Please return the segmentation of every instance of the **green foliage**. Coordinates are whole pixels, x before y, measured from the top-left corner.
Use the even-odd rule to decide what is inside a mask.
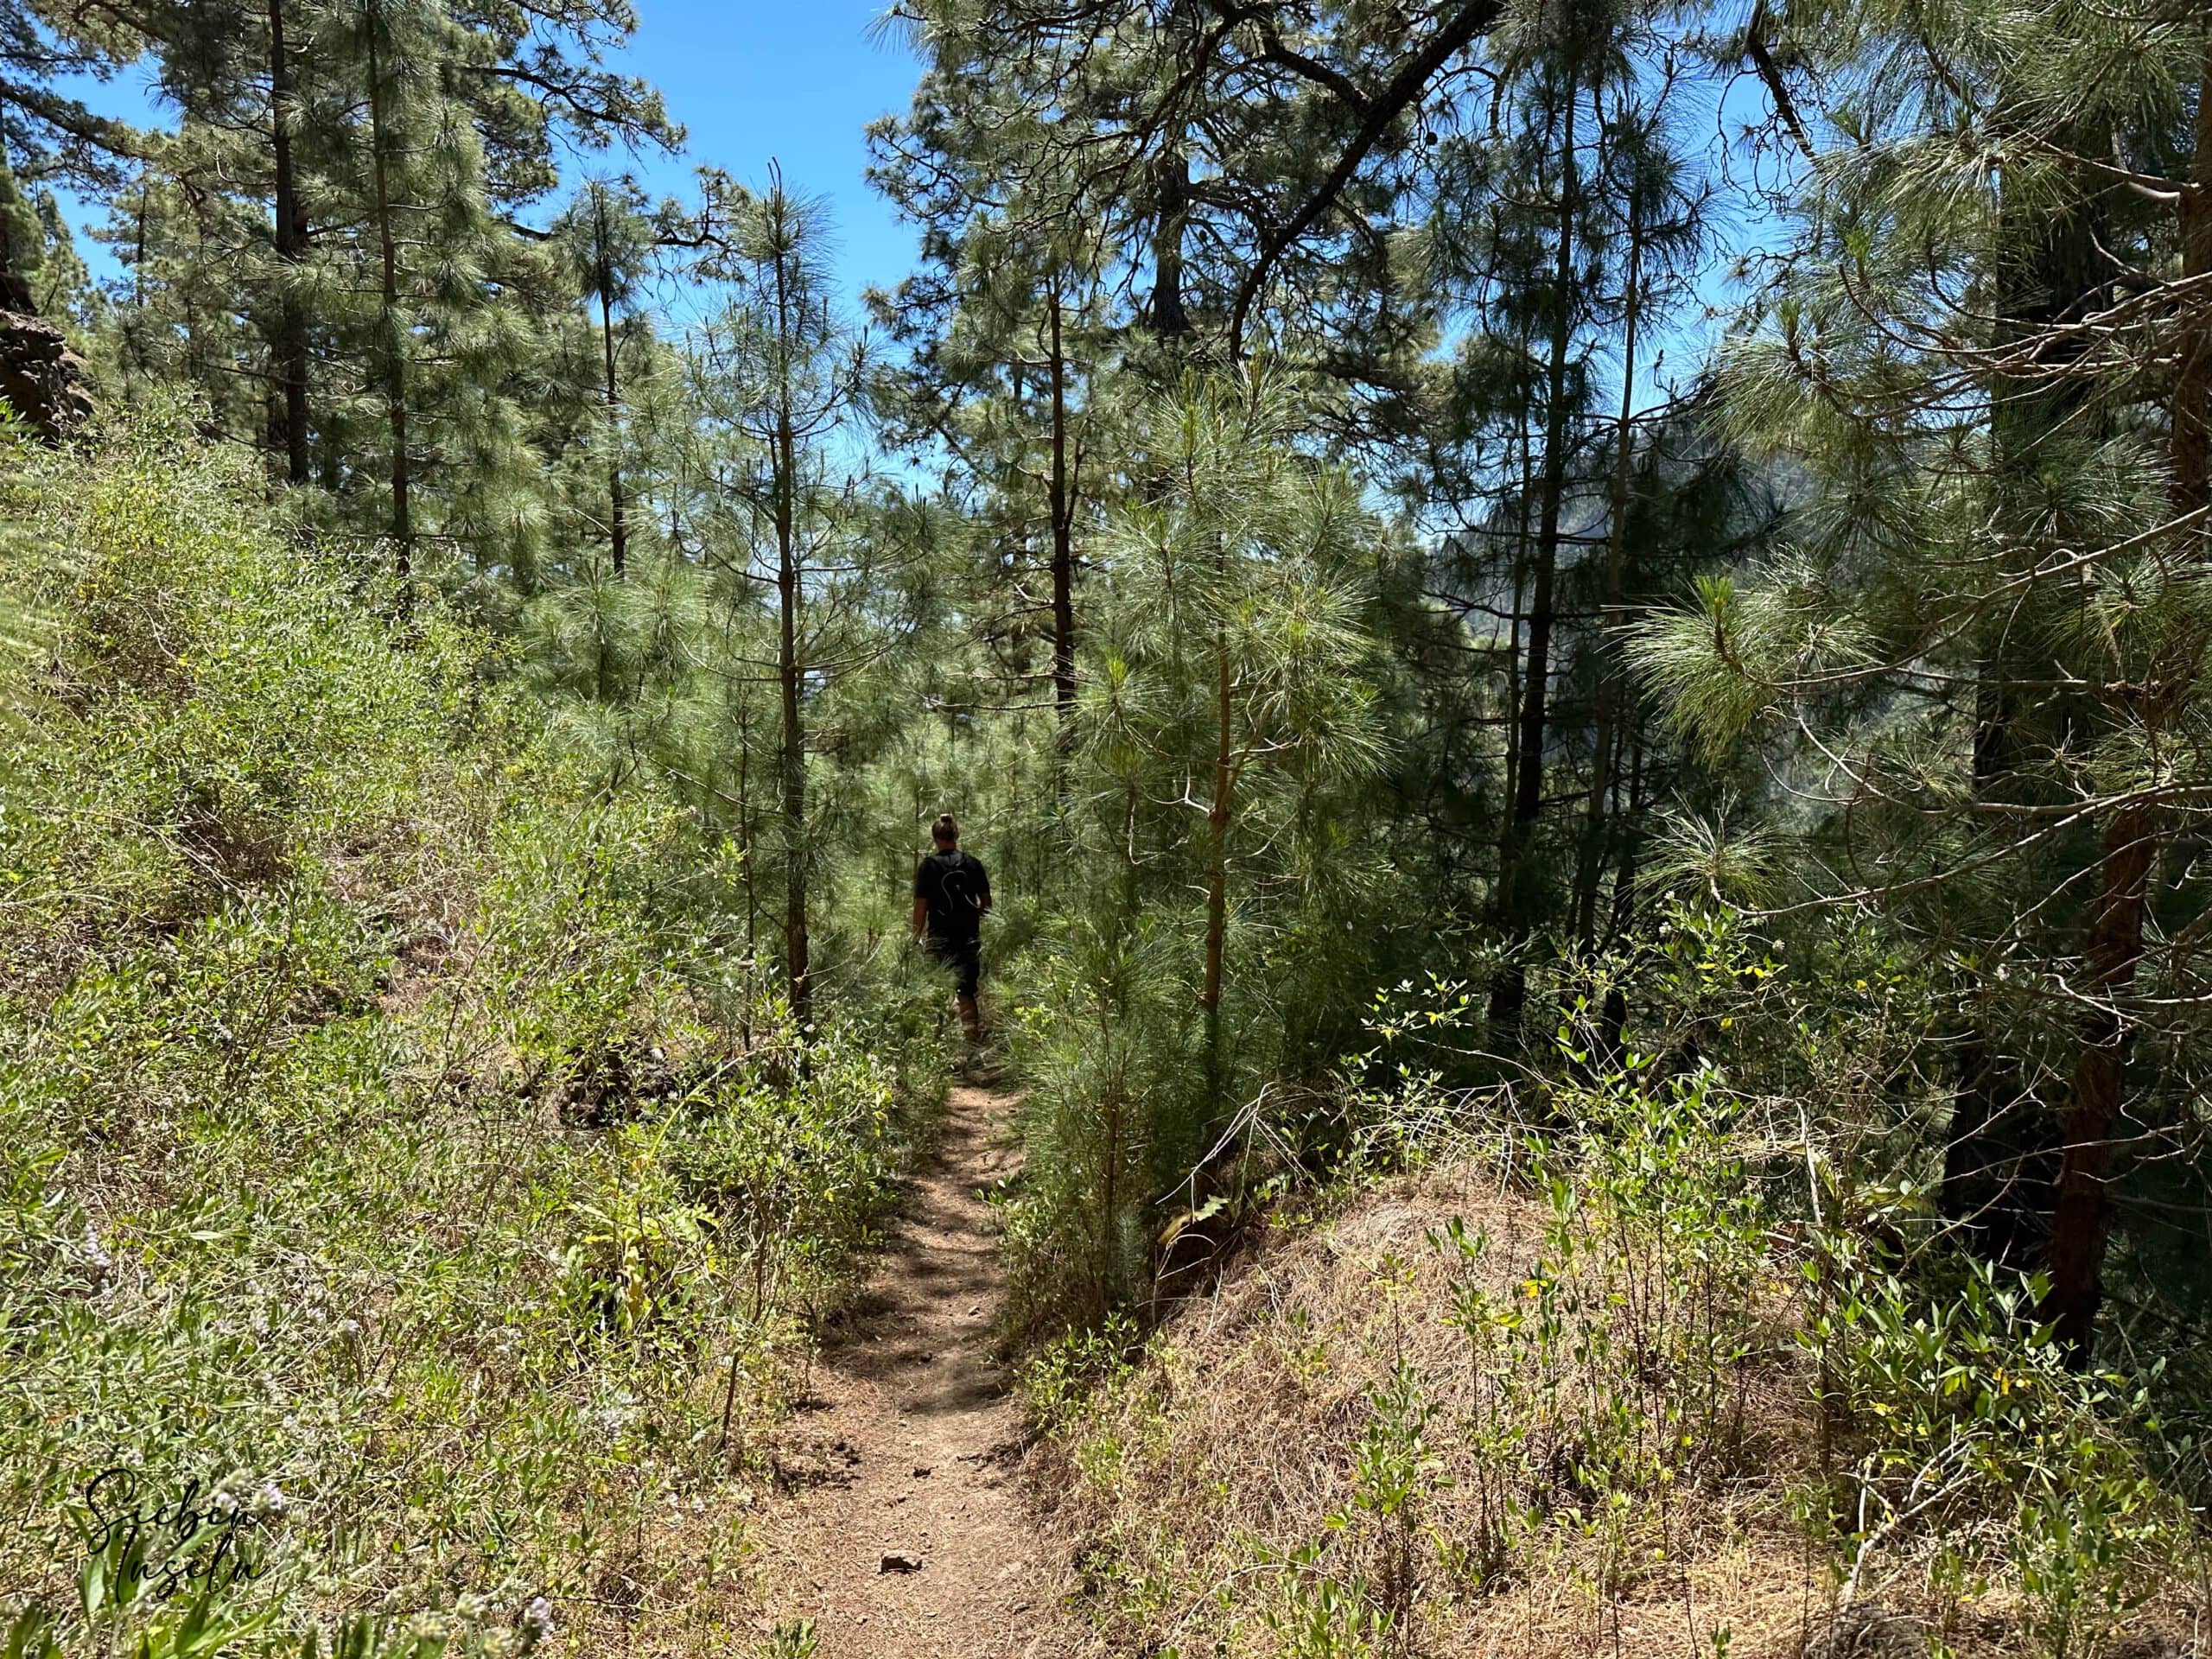
[[[1775,1426],[1763,1416],[1790,1329],[1768,1253],[1773,1216],[1735,1097],[1704,1072],[1668,1086],[1623,1078],[1560,1093],[1573,1133],[1518,1149],[1536,1201],[1491,1211],[1509,1242],[1451,1214],[1408,1254],[1350,1242],[1366,1230],[1347,1229],[1324,1250],[1259,1269],[1275,1289],[1245,1305],[1246,1286],[1224,1293],[1242,1313],[1224,1332],[1182,1329],[1154,1359],[1105,1372],[1095,1395],[1059,1407],[1056,1431],[1130,1553],[1117,1613],[1148,1632],[1144,1607],[1205,1605],[1206,1629],[1237,1651],[1334,1656],[1424,1652],[1479,1626],[1486,1603],[1530,1583],[1585,1582],[1601,1609],[1662,1583],[1723,1503],[1775,1455]],[[1326,1452],[1289,1484],[1264,1471],[1224,1468],[1211,1481],[1184,1467],[1226,1452],[1178,1439],[1180,1418],[1208,1416],[1262,1445],[1321,1435]],[[1128,1512],[1165,1480],[1196,1509],[1180,1516]],[[1344,1261],[1340,1286],[1315,1284],[1316,1261]],[[1185,1343],[1205,1351],[1187,1380],[1173,1365]],[[1191,1578],[1217,1589],[1185,1599]],[[1474,1184],[1496,1179],[1486,1158]]]
[[[1235,1516],[1205,1537],[1196,1601],[1221,1637],[1312,1656],[1416,1651],[1450,1610],[1559,1574],[1614,1611],[1678,1569],[1677,1530],[1786,1487],[1834,1579],[1834,1630],[1910,1600],[1943,1651],[2000,1602],[2014,1647],[2083,1659],[2162,1606],[2158,1564],[2201,1560],[2183,1503],[2204,1499],[2206,1122],[2204,777],[2212,721],[2212,322],[2204,19],[2143,2],[1767,0],[1745,16],[1639,3],[1378,7],[912,0],[894,22],[927,67],[911,112],[871,129],[878,183],[924,234],[917,271],[868,307],[903,355],[880,353],[840,315],[819,204],[702,168],[695,209],[598,177],[557,200],[563,151],[675,140],[656,95],[603,64],[637,24],[624,0],[520,7],[398,0],[85,10],[39,1],[0,20],[0,276],[79,327],[126,420],[70,454],[0,442],[0,1565],[37,1596],[14,1649],[285,1646],[334,1617],[344,1652],[544,1640],[550,1605],[642,1553],[652,1503],[736,1469],[804,1326],[838,1292],[948,1058],[943,983],[906,950],[906,879],[929,818],[955,809],[997,877],[988,1002],[1022,1097],[1023,1169],[994,1191],[1033,1411],[1115,1502],[1159,1474],[1175,1344],[1140,1339],[1258,1240],[1322,1227],[1368,1186],[1478,1167],[1523,1232],[1438,1220],[1432,1251],[1367,1263],[1359,1313],[1255,1315],[1287,1411],[1356,1362],[1311,1441],[1312,1512]],[[150,1541],[107,1537],[77,1611],[49,1629],[84,1458],[111,1446],[155,1485],[284,1497],[255,1521],[256,1570],[211,1601],[168,1595]],[[1135,1616],[1166,1621],[1189,1564],[1140,1528],[1100,1546]],[[1737,205],[1745,312],[1707,374],[1677,375]],[[60,224],[56,181],[103,194],[128,283],[95,301]],[[126,135],[67,89],[145,57],[174,130]],[[1236,1477],[1200,1461],[1181,1495],[1221,1517]],[[1688,118],[1718,99],[1732,133],[1709,161]],[[659,282],[703,323],[671,334]]]
[[[1789,1523],[1830,1569],[1811,1628],[1909,1618],[1940,1653],[2004,1627],[1999,1649],[2050,1659],[2112,1651],[2120,1635],[2166,1628],[2202,1570],[2202,1539],[2169,1472],[2190,1457],[2189,1433],[2163,1416],[2164,1371],[2082,1370],[2036,1313],[2040,1287],[1945,1249],[1923,1185],[1879,1179],[1906,1141],[1818,1129],[1797,1102],[1826,1087],[1830,1117],[1867,1126],[1862,1066],[1886,1087],[1933,1015],[1911,973],[1846,931],[1808,979],[1724,913],[1677,910],[1667,952],[1637,970],[1638,1006],[1672,1006],[1734,1069],[1688,1068],[1633,1033],[1617,1068],[1597,1068],[1567,1020],[1541,1124],[1500,1129],[1491,1086],[1450,1088],[1434,1065],[1474,1015],[1469,992],[1449,982],[1387,1000],[1350,1126],[1317,1118],[1306,1127],[1354,1151],[1333,1192],[1277,1211],[1284,1244],[1224,1288],[1209,1317],[1172,1325],[1132,1366],[1117,1348],[1087,1393],[1071,1385],[1085,1370],[1054,1353],[1030,1392],[1116,1566],[1099,1613],[1119,1633],[1165,1631],[1161,1609],[1241,1653],[1394,1654],[1523,1616],[1497,1603],[1581,1586],[1599,1641],[1614,1613]],[[1312,1433],[1327,1446],[1294,1489],[1229,1468],[1243,1444],[1289,1444]],[[1388,1217],[1408,1202],[1441,1218],[1413,1256],[1375,1248],[1371,1205]],[[1366,1185],[1409,1164],[1442,1177],[1370,1193]],[[1470,1189],[1502,1188],[1477,1219],[1453,1212]],[[1318,1205],[1325,1249],[1300,1242]]]
[[[752,974],[721,842],[647,783],[605,789],[595,768],[542,734],[486,642],[432,605],[395,622],[389,584],[317,554],[245,503],[245,480],[163,417],[110,433],[86,454],[11,453],[3,486],[34,533],[8,544],[0,583],[30,622],[0,670],[10,709],[0,887],[0,1443],[9,1446],[0,1573],[30,1605],[12,1637],[23,1650],[186,1656],[250,1643],[297,1648],[310,1621],[376,1608],[330,1638],[338,1654],[529,1646],[538,1626],[613,1560],[632,1558],[657,1504],[746,1462],[753,1430],[779,1408],[792,1349],[869,1235],[909,1129],[934,1089],[926,1046],[898,1054],[855,1014],[801,1039]],[[130,1505],[86,1491],[110,1465],[129,1471]]]
[[[810,1619],[778,1623],[760,1650],[763,1659],[813,1659],[819,1648],[814,1624]]]
[[[1021,1370],[1021,1395],[1033,1418],[1041,1427],[1052,1427],[1078,1408],[1090,1392],[1112,1386],[1125,1377],[1140,1337],[1135,1321],[1126,1313],[1111,1314],[1096,1329],[1071,1328],[1059,1333],[1028,1357]]]
[[[1340,995],[1363,954],[1338,923],[1389,892],[1389,873],[1375,868],[1356,804],[1389,751],[1375,688],[1370,573],[1389,539],[1347,476],[1309,464],[1294,446],[1297,398],[1286,381],[1263,374],[1239,383],[1190,378],[1143,412],[1138,469],[1156,482],[1123,512],[1099,577],[1100,669],[1073,715],[1060,842],[1084,878],[1064,894],[1030,974],[1013,1046],[1031,1085],[1024,1121],[1033,1164],[1007,1222],[1024,1318],[1053,1308],[1095,1319],[1141,1282],[1147,1248],[1143,1207],[1191,1174],[1251,1091],[1350,1033],[1353,1011]]]
[[[1822,1236],[1804,1267],[1811,1310],[1801,1340],[1818,1362],[1821,1408],[1839,1455],[1826,1492],[1808,1495],[1813,1531],[1834,1551],[1846,1605],[1870,1594],[1887,1563],[1933,1540],[1932,1580],[1942,1591],[1947,1624],[1969,1596],[2008,1576],[2018,1586],[2019,1635],[2030,1652],[2056,1659],[2103,1651],[2127,1618],[2202,1554],[2192,1516],[2155,1471],[2171,1455],[2153,1406],[2155,1381],[2077,1370],[2035,1311],[2039,1286],[2005,1280],[1985,1264],[1967,1263],[1958,1281],[1936,1295],[1887,1268],[1848,1236]],[[1994,1515],[2003,1523],[1993,1531],[1972,1522]]]

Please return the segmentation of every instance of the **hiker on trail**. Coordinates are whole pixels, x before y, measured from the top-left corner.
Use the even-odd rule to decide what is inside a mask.
[[[920,861],[914,877],[912,922],[913,938],[938,963],[954,970],[957,1009],[970,1046],[980,1044],[982,1034],[977,1001],[980,970],[981,918],[992,907],[989,880],[982,861],[959,848],[960,828],[950,812],[939,816],[931,829],[935,851]]]

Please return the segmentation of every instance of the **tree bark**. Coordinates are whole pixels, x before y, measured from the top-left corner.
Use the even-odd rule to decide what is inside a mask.
[[[1487,1014],[1491,1050],[1504,1056],[1517,1053],[1521,1046],[1520,1023],[1526,998],[1526,950],[1534,934],[1535,905],[1529,887],[1529,854],[1542,805],[1554,585],[1561,507],[1566,480],[1567,423],[1566,383],[1572,327],[1575,213],[1579,208],[1580,180],[1574,146],[1579,92],[1573,75],[1568,75],[1562,134],[1562,176],[1558,210],[1559,230],[1551,335],[1548,358],[1546,446],[1526,652],[1516,721],[1514,793],[1510,819],[1501,840],[1497,914],[1506,956],[1493,978]]]
[[[1068,432],[1061,289],[1056,279],[1050,291],[1051,470],[1048,483],[1048,502],[1051,521],[1054,682],[1056,709],[1064,742],[1076,703],[1076,626],[1072,595],[1074,572],[1072,542],[1074,500],[1068,454]]]
[[[280,269],[281,288],[272,355],[280,395],[279,431],[275,436],[286,458],[288,480],[294,485],[305,485],[310,478],[308,374],[304,310],[296,289],[296,274],[309,245],[308,222],[296,186],[291,132],[294,112],[294,92],[283,0],[268,0],[272,159],[274,176],[274,246]]]
[[[626,508],[620,460],[620,398],[615,340],[612,316],[612,294],[615,278],[607,249],[608,239],[604,190],[594,187],[594,208],[597,265],[595,275],[601,315],[604,382],[609,447],[608,476],[610,553],[613,573],[619,581],[626,575]]]
[[[2079,1363],[2093,1357],[2095,1322],[2103,1301],[2103,1267],[2113,1210],[2113,1151],[2125,1099],[2126,1067],[2136,1022],[2127,1006],[2141,957],[2152,873],[2163,848],[2164,827],[2156,803],[2133,798],[2108,808],[2101,839],[2098,893],[2084,931],[2082,1043],[2069,1080],[2049,1257],[2050,1286],[2040,1312]],[[2181,192],[2178,207],[2183,288],[2181,348],[2170,408],[2171,505],[2177,518],[2212,507],[2212,318],[2197,289],[2212,271],[2212,45],[2208,45],[2201,73],[2192,181]],[[2187,629],[2146,664],[2140,690],[2128,695],[2121,714],[2155,729],[2188,701],[2201,644]],[[2202,563],[2209,538],[2201,523],[2183,530],[2186,556]]]
[[[2069,1081],[2048,1264],[2050,1284],[2041,1311],[2059,1339],[2079,1361],[2092,1353],[2094,1323],[2103,1299],[2102,1267],[2112,1208],[2110,1192],[2113,1134],[2120,1120],[2133,1021],[2122,1006],[2141,957],[2149,875],[2157,852],[2158,835],[2149,808],[2124,807],[2110,813],[2102,836],[2099,893],[2086,932],[2083,954],[2090,1007],[2082,1024],[2082,1046]]]
[[[620,403],[613,330],[609,297],[603,288],[601,296],[606,397],[610,455],[608,468],[610,556],[613,575],[619,580],[626,575],[627,524],[624,480],[620,457]]]
[[[804,670],[799,649],[798,617],[803,598],[796,521],[797,472],[790,362],[794,329],[786,257],[779,251],[775,264],[779,379],[772,442],[774,476],[772,497],[778,556],[779,634],[778,672],[781,700],[780,776],[786,881],[785,969],[787,989],[794,1017],[804,1026],[811,1010],[809,951],[804,734],[801,695]]]
[[[2000,338],[2032,360],[2032,372],[1999,378],[1993,396],[1991,424],[1998,503],[2029,523],[2044,511],[2044,453],[2056,435],[2082,418],[2082,391],[2064,372],[2077,349],[2056,330],[2091,308],[2106,270],[2099,244],[2103,216],[2094,198],[2050,212],[2040,202],[2012,208],[2003,230],[1996,284]],[[2062,1108],[2037,1090],[2020,1063],[1996,1007],[1975,1008],[1957,1047],[1958,1079],[1947,1135],[1938,1209],[1969,1250],[1996,1265],[2026,1273],[2042,1263],[2047,1249],[2063,1138]],[[2055,739],[2037,730],[2038,719],[2063,723],[2065,712],[2020,684],[2043,677],[2043,664],[2007,618],[1993,627],[1979,652],[1970,774],[1974,799],[1985,809],[2042,805],[2057,798],[2034,774],[2036,748]],[[1989,819],[1992,836],[2012,837],[2020,830],[2001,813]]]
[[[384,392],[391,442],[390,477],[391,500],[391,533],[396,546],[396,572],[402,581],[402,609],[411,606],[412,524],[410,502],[411,473],[408,448],[409,429],[403,341],[405,332],[400,317],[397,251],[387,164],[388,114],[379,57],[372,26],[367,43],[368,104],[371,123],[372,176],[380,258],[384,339],[382,343]]]
[[[1183,293],[1184,243],[1188,215],[1190,171],[1188,155],[1179,141],[1165,149],[1155,168],[1156,216],[1153,246],[1154,282],[1148,318],[1154,334],[1162,340],[1178,340],[1190,332],[1191,323]]]

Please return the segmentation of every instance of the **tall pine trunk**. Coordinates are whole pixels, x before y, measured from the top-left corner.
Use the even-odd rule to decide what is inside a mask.
[[[2081,1027],[2082,1046],[2070,1077],[2063,1130],[2063,1141],[2048,1261],[2049,1287],[2042,1310],[2061,1342],[2080,1360],[2090,1357],[2095,1319],[2103,1298],[2102,1266],[2110,1217],[2113,1134],[2120,1119],[2133,1022],[2123,1007],[2141,956],[2150,871],[2155,861],[2159,836],[2151,809],[2124,805],[2109,812],[2101,836],[2098,892],[2083,938],[2085,982],[2079,988],[2090,1004]]]
[[[608,476],[610,553],[613,573],[618,580],[626,575],[626,506],[620,458],[620,405],[615,338],[612,314],[612,296],[615,280],[609,250],[604,188],[594,188],[597,269],[595,274],[601,318],[604,380],[609,449]]]
[[[367,42],[368,106],[370,115],[373,206],[380,257],[383,342],[382,386],[390,437],[391,533],[396,546],[396,572],[403,582],[402,607],[410,603],[410,592],[405,586],[411,575],[413,533],[410,496],[411,482],[404,340],[406,333],[400,315],[397,243],[388,168],[389,110],[379,54],[372,22]]]
[[[2103,1300],[2103,1268],[2113,1209],[2113,1152],[2125,1100],[2126,1067],[2136,1022],[2127,1006],[2141,958],[2152,873],[2163,847],[2164,828],[2158,805],[2137,797],[2107,805],[2101,836],[2098,891],[2084,929],[2082,1046],[2069,1079],[2049,1257],[2049,1288],[2041,1310],[2061,1342],[2082,1363],[2092,1355],[2095,1322]],[[2192,182],[2181,192],[2178,203],[2184,313],[2170,416],[2171,505],[2177,519],[2212,508],[2212,318],[2198,289],[2212,274],[2212,46],[2208,46],[2201,71]],[[2152,658],[2140,688],[2121,690],[2118,715],[2156,730],[2185,699],[2199,649],[2191,632]],[[2191,557],[2202,563],[2208,537],[2201,523],[2183,530]]]
[[[1074,506],[1072,480],[1068,454],[1068,432],[1061,289],[1057,278],[1051,287],[1049,320],[1051,410],[1051,461],[1047,495],[1051,524],[1054,689],[1061,744],[1064,751],[1076,702],[1076,626],[1073,603],[1074,559],[1072,543]]]
[[[793,1014],[803,1025],[811,1011],[808,922],[805,747],[801,696],[804,671],[800,652],[798,620],[803,599],[796,519],[797,468],[791,365],[797,322],[793,315],[787,251],[778,251],[774,270],[778,339],[778,385],[774,419],[772,511],[777,541],[779,614],[778,677],[781,700],[780,780],[786,887],[785,928],[785,980]]]
[[[608,472],[610,554],[613,575],[620,580],[626,574],[627,524],[624,481],[620,456],[620,400],[611,302],[604,288],[601,296],[605,384],[610,452]]]
[[[285,454],[289,483],[305,485],[310,478],[308,378],[305,315],[296,288],[298,269],[304,260],[308,241],[308,219],[297,189],[291,135],[295,105],[292,71],[286,36],[283,0],[267,0],[270,60],[271,149],[274,178],[273,236],[281,285],[272,355],[278,386],[278,425],[275,446]]]
[[[2005,344],[2030,359],[2031,372],[1998,379],[1991,421],[1997,498],[2024,517],[2044,512],[2046,452],[2082,415],[2081,389],[2064,372],[2073,348],[2056,330],[2092,308],[2102,272],[2099,216],[2092,202],[2051,211],[2035,202],[2012,210],[2004,228],[1998,287],[1999,325]],[[1947,1136],[1938,1209],[1968,1248],[1985,1260],[2026,1273],[2044,1264],[2063,1135],[2061,1109],[2031,1085],[1994,1006],[1974,1010],[1957,1050],[1957,1083]],[[2005,810],[2050,804],[2034,776],[2038,710],[2037,695],[2022,685],[2043,678],[2043,664],[2011,620],[1999,618],[1979,652],[1969,771],[1974,801],[1992,815],[1993,834],[2018,835],[2025,825],[2006,821]]]
[[[1542,810],[1554,588],[1561,508],[1567,477],[1567,374],[1572,329],[1575,215],[1578,210],[1580,182],[1574,145],[1579,91],[1572,72],[1567,80],[1553,318],[1548,357],[1544,462],[1526,647],[1515,733],[1514,790],[1510,817],[1501,841],[1496,914],[1506,954],[1492,980],[1488,1012],[1490,1046],[1499,1055],[1517,1054],[1521,1046],[1520,1025],[1526,996],[1526,954],[1534,933],[1536,911],[1529,868],[1535,835]]]
[[[1148,318],[1153,332],[1162,340],[1175,341],[1189,333],[1191,323],[1184,296],[1184,239],[1186,231],[1191,180],[1188,156],[1179,142],[1165,149],[1155,168],[1156,217],[1153,242],[1154,283]]]

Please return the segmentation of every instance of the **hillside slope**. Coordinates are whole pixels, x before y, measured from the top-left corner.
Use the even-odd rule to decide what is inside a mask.
[[[298,1650],[311,1625],[375,1642],[673,1651],[752,1618],[745,1527],[763,1427],[779,1414],[809,1324],[841,1290],[934,1084],[925,1048],[911,1074],[860,1033],[822,1032],[805,1058],[753,980],[728,900],[731,859],[644,783],[621,785],[547,732],[567,716],[505,689],[491,645],[426,603],[401,620],[371,550],[318,551],[265,518],[257,480],[199,449],[178,422],[154,418],[77,454],[17,448],[0,455],[0,1611],[29,1652]]]
[[[2174,1656],[2194,1652],[2208,1608],[2195,1522],[2154,1475],[2106,1382],[2067,1373],[2015,1293],[1986,1289],[1948,1316],[1834,1237],[1777,1217],[1770,1192],[1796,1149],[1765,1140],[1710,1077],[1645,1097],[1582,1098],[1588,1139],[1498,1158],[1454,1154],[1424,1169],[1276,1205],[1216,1287],[1185,1300],[1129,1360],[1111,1344],[1068,1346],[1032,1373],[1031,1397],[1049,1433],[1037,1470],[1054,1493],[1096,1653],[1283,1656],[1626,1655],[1643,1659]]]

